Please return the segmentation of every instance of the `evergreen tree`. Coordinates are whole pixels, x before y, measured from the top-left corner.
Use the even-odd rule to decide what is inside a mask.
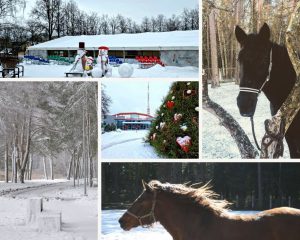
[[[152,146],[154,146],[158,153],[169,158],[198,158],[199,146],[199,117],[198,113],[199,109],[199,86],[198,82],[175,82],[170,88],[169,92],[163,101],[163,102],[156,114],[156,117],[152,124],[148,138]]]

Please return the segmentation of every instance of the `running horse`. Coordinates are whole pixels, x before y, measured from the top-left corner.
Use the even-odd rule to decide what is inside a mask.
[[[241,49],[239,53],[238,59],[240,66],[240,91],[236,101],[241,115],[247,117],[253,117],[256,107],[258,95],[263,91],[270,102],[271,114],[275,115],[291,91],[296,81],[296,74],[288,54],[287,48],[270,41],[270,29],[266,22],[261,28],[258,34],[246,34],[245,31],[238,26],[235,29],[236,40],[240,43]],[[300,158],[300,114],[299,111],[291,124],[285,136],[289,149],[291,158]]]
[[[233,215],[228,209],[229,203],[225,200],[217,200],[218,195],[212,191],[210,186],[207,184],[199,188],[195,188],[178,184],[162,183],[156,180],[147,183],[143,182],[144,190],[140,196],[135,200],[133,204],[124,214],[119,220],[120,226],[126,231],[139,226],[148,227],[158,221],[170,234],[174,240],[299,240],[300,210],[286,207],[277,208],[250,215]]]

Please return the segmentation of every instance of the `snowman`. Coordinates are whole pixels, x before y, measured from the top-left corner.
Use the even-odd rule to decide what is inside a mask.
[[[111,72],[112,70],[109,64],[109,60],[108,53],[109,48],[105,46],[102,46],[98,48],[99,50],[99,52],[97,60],[97,67],[100,67],[102,71],[102,77],[107,76],[107,77],[111,76]]]

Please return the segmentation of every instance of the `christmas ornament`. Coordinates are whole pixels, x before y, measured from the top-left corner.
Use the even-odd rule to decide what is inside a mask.
[[[179,114],[175,113],[174,116],[174,121],[177,122],[181,120],[182,118],[182,114]]]
[[[199,107],[195,107],[195,111],[199,112]]]
[[[151,137],[149,138],[154,141],[156,138],[156,133],[153,133]]]
[[[187,126],[185,125],[181,125],[180,128],[184,131],[188,130],[187,129]]]
[[[165,140],[163,140],[163,144],[166,144],[167,141]]]
[[[164,116],[164,113],[161,113],[161,116]]]
[[[156,129],[160,128],[158,127],[160,126],[156,126]]]
[[[187,98],[188,97],[195,95],[196,95],[196,91],[194,90],[184,90],[183,93],[183,97]]]
[[[175,96],[172,96],[172,100],[176,99],[175,98]]]
[[[160,128],[163,129],[165,127],[166,123],[165,122],[161,122],[160,124]]]
[[[189,151],[189,149],[191,145],[191,137],[187,136],[183,137],[184,138],[180,137],[177,137],[176,142],[181,148],[184,152],[188,153]]]
[[[190,84],[190,82],[187,82],[189,83],[185,84],[189,86]]]
[[[174,101],[167,101],[166,105],[168,109],[172,109],[174,107],[175,103]]]

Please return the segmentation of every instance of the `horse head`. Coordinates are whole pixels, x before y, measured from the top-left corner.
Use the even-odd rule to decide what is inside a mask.
[[[156,222],[154,212],[156,204],[156,195],[157,193],[155,189],[154,189],[148,184],[143,181],[142,180],[143,187],[144,189],[141,195],[134,201],[132,205],[123,215],[119,220],[120,225],[124,230],[128,231],[133,228],[136,227],[140,226],[145,227],[151,226],[152,224]]]
[[[262,91],[269,78],[272,65],[272,43],[270,40],[270,30],[269,26],[265,23],[261,28],[258,34],[246,34],[245,31],[238,26],[236,26],[235,31],[236,39],[240,44],[241,48],[238,59],[240,66],[240,90],[239,94],[237,98],[237,103],[241,116],[251,117],[253,116],[256,108],[258,94]]]

